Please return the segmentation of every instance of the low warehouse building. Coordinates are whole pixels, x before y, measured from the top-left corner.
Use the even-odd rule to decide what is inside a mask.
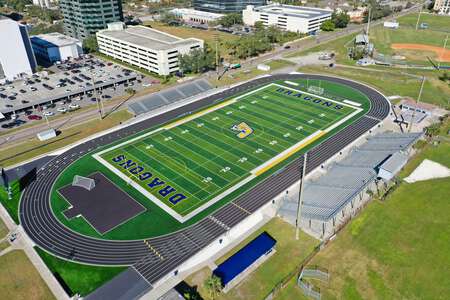
[[[36,58],[41,62],[48,63],[52,64],[58,61],[63,61],[67,60],[71,58],[79,58],[83,54],[82,45],[81,41],[77,39],[67,36],[57,32],[53,32],[55,33],[44,34],[32,36],[30,39]]]

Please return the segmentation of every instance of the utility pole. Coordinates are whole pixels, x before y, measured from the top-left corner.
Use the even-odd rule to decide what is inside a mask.
[[[426,78],[425,76],[422,76],[422,80],[421,85],[419,92],[418,98],[417,99],[416,104],[412,113],[411,118],[410,124],[408,132],[411,132],[413,126],[415,114],[416,111],[420,102],[421,97],[424,85]]]
[[[92,71],[91,75],[92,85],[93,87],[96,100],[99,114],[101,120],[103,119],[102,110],[100,105],[100,101],[98,95],[97,90],[95,86],[94,74]]]
[[[296,228],[295,237],[297,241],[299,238],[299,233],[301,214],[301,208],[303,200],[303,193],[305,177],[306,170],[307,156],[307,151],[304,155],[304,158],[302,172],[302,176],[300,180],[299,192],[299,196],[297,209],[296,224]]]
[[[441,52],[441,56],[439,57],[438,64],[438,70],[440,69],[440,65],[446,50],[447,43],[448,39],[448,34],[447,34],[445,39],[444,42],[444,46]]]
[[[368,17],[367,29],[366,30],[366,35],[369,36],[370,25],[371,19],[371,14],[372,8],[373,7],[369,6]],[[368,40],[367,43],[369,42]]]

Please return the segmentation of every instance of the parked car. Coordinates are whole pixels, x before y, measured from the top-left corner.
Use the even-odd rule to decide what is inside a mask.
[[[60,107],[56,110],[59,112],[63,113],[67,112],[67,109],[64,107]]]
[[[46,117],[50,116],[53,116],[54,114],[54,113],[50,111],[45,111],[47,112],[43,112],[43,116],[48,116]]]
[[[75,110],[80,108],[80,105],[72,103],[73,104],[71,104],[68,106],[69,110]]]
[[[41,116],[37,115],[29,115],[27,118],[30,120],[41,120],[42,118]]]

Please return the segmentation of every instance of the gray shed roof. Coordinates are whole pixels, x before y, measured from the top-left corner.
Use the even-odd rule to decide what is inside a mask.
[[[407,155],[401,152],[396,152],[387,160],[380,167],[380,168],[385,170],[394,174],[398,172],[406,163],[408,159]]]

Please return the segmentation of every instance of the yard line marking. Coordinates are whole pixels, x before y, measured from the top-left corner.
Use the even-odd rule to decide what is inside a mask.
[[[218,104],[206,109],[188,116],[164,126],[163,128],[167,130],[185,123],[207,114],[216,110],[220,109],[229,105],[236,102],[236,99],[232,99]]]
[[[314,133],[293,146],[287,149],[279,154],[269,161],[255,169],[250,172],[257,176],[262,174],[276,165],[285,160],[292,155],[321,137],[327,132],[320,130]]]

